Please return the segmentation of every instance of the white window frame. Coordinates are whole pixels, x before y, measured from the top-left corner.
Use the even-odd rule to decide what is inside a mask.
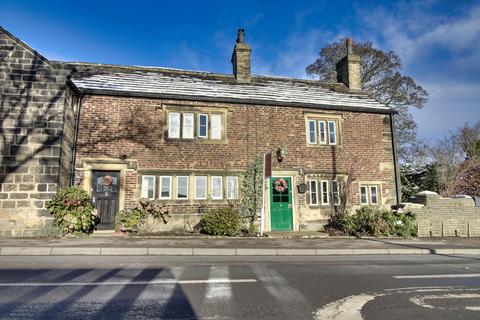
[[[183,201],[184,200],[188,200],[189,196],[189,176],[177,176],[176,179],[176,199],[179,200]],[[179,197],[179,182],[180,178],[186,178],[187,183],[186,190],[186,197],[184,198]]]
[[[199,113],[197,118],[198,120],[198,127],[197,134],[199,138],[204,139],[208,139],[209,125],[209,119],[208,114],[203,113]],[[205,135],[201,135],[201,120],[200,120],[203,115],[206,119],[206,120],[205,131],[206,129]]]
[[[368,189],[369,189],[370,198],[369,196],[370,204],[373,205],[378,205],[379,203],[378,187],[375,185],[370,185]],[[374,204],[373,200],[372,189],[375,189],[376,200]]]
[[[317,206],[319,205],[319,201],[318,194],[319,196],[318,189],[318,181],[316,180],[310,180],[309,183],[310,201],[310,206]],[[315,192],[312,192],[312,185],[316,186],[315,187]],[[312,199],[315,199],[315,203],[313,203]],[[312,196],[315,195],[315,197]]]
[[[156,180],[156,176],[154,175],[142,175],[141,195],[141,198],[148,199],[155,199],[155,194]],[[147,184],[146,195],[144,191],[145,191],[144,186],[147,180],[147,178],[153,178],[153,195],[152,197],[148,197],[148,186]]]
[[[340,205],[341,200],[340,197],[340,186],[338,182],[338,180],[332,180],[332,203],[335,207],[336,206]],[[336,186],[336,192],[335,190],[334,186]],[[337,201],[334,200],[337,199]]]
[[[318,123],[318,134],[319,144],[325,145],[326,143],[327,145],[327,125],[325,120],[319,120]],[[322,124],[323,126],[323,140],[322,137]]]
[[[159,199],[171,199],[172,197],[172,176],[160,176],[159,179]],[[169,196],[167,197],[162,196],[163,187],[163,183],[162,182],[164,178],[170,179],[169,180]]]
[[[329,205],[330,201],[329,200],[329,181],[327,180],[322,180],[320,181],[321,185],[321,204],[324,205]],[[326,201],[323,200],[325,200],[324,196],[326,193]],[[326,190],[323,189],[325,189],[324,187],[326,186]]]
[[[223,128],[222,119],[222,114],[215,113],[210,115],[210,123],[211,125],[210,136],[212,140],[221,140],[222,138],[222,126]],[[218,119],[218,127],[217,127],[214,125],[216,120],[213,119]]]
[[[208,185],[207,180],[208,182],[207,176],[195,176],[195,183],[194,187],[195,197],[196,200],[203,200],[207,199],[208,190],[207,185]],[[197,186],[197,182],[199,179],[200,178],[204,178],[205,182],[204,184],[205,190],[205,196],[203,197],[198,197]]]
[[[366,185],[360,185],[360,204],[364,205],[368,205],[369,201],[369,187]],[[365,202],[362,201],[362,194],[364,194],[365,194]],[[362,191],[363,188],[366,191],[363,193]]]
[[[211,198],[214,200],[222,200],[223,198],[223,177],[221,176],[211,176]],[[215,195],[214,192],[215,191],[214,186],[214,180],[219,180],[220,182],[220,195],[218,196]]]
[[[329,120],[328,123],[328,139],[329,145],[336,145],[337,143],[337,130],[336,121]],[[334,138],[332,143],[331,136],[331,131],[330,124],[333,124],[333,136]]]
[[[309,120],[307,121],[308,125],[308,143],[314,145],[312,144],[317,144],[317,122],[314,120]],[[312,138],[311,131],[311,125],[313,122],[313,128],[314,130],[313,135],[314,141],[311,141],[311,136]]]
[[[195,114],[190,112],[185,112],[187,113],[182,113],[182,138],[185,139],[194,139],[195,127]],[[186,119],[187,117],[191,117],[191,121],[192,125],[190,126],[186,126]]]
[[[174,139],[178,139],[180,138],[181,130],[181,113],[177,112],[169,112],[168,115],[168,138]],[[173,116],[178,116],[178,131],[177,132],[178,134],[174,136],[173,132],[174,132],[173,128],[177,126],[172,125],[172,120]]]
[[[238,199],[238,177],[236,176],[227,176],[227,199],[229,200],[233,200]],[[235,182],[234,193],[234,197],[231,197],[230,186],[229,180],[234,180]]]

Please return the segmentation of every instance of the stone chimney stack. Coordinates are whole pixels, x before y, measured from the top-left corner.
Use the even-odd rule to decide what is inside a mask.
[[[361,90],[361,85],[360,66],[361,60],[359,55],[354,54],[353,49],[352,38],[346,38],[347,55],[339,61],[336,65],[337,81],[343,83],[352,90]]]
[[[233,73],[237,81],[243,83],[249,83],[251,80],[251,64],[250,59],[251,49],[249,45],[244,41],[244,29],[239,29],[236,42],[231,61],[233,65]]]

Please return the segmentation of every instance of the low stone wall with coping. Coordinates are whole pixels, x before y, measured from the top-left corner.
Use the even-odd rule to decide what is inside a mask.
[[[453,198],[444,198],[434,192],[424,191],[412,197],[408,203],[404,203],[404,211],[410,211],[416,215],[416,220],[418,228],[418,237],[447,237],[451,236],[470,237],[476,237],[480,236],[480,207],[476,207],[473,199],[468,196],[460,196]]]

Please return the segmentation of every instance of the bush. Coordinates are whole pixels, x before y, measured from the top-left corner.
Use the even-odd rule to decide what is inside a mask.
[[[238,234],[240,227],[241,221],[240,214],[238,210],[233,208],[223,208],[219,209],[212,210],[205,215],[201,220],[201,224],[204,232],[210,235],[233,236]]]
[[[149,216],[157,220],[162,220],[165,225],[167,223],[170,216],[167,209],[164,206],[158,205],[151,201],[147,200],[145,201],[140,201],[140,205],[132,209],[128,210],[122,210],[118,215],[118,222],[120,230],[127,233],[134,234],[151,233],[147,230],[153,230],[153,226],[151,224],[148,220]]]
[[[416,236],[417,232],[414,222],[415,217],[409,213],[401,213],[378,209],[373,207],[362,207],[356,211],[356,214],[352,215],[345,214],[338,217],[327,226],[331,231],[339,231],[344,234],[358,236],[395,236],[407,238],[409,237]]]
[[[62,230],[51,220],[45,220],[43,224],[39,225],[38,230],[37,228],[36,234],[39,238],[44,239],[60,238],[63,234]]]
[[[97,213],[88,194],[85,190],[75,187],[70,187],[61,190],[54,196],[52,200],[48,201],[46,207],[50,213],[54,216],[54,224],[59,227],[63,234],[71,233],[72,234],[87,234],[92,232],[96,223],[98,222]]]

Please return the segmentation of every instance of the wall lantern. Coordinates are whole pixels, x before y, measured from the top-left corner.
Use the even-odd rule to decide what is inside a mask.
[[[281,147],[278,148],[276,153],[278,161],[280,162],[286,157],[287,153],[287,152],[286,148],[281,146]]]
[[[305,193],[307,190],[307,184],[305,183],[302,183],[298,184],[298,192],[301,194]]]

